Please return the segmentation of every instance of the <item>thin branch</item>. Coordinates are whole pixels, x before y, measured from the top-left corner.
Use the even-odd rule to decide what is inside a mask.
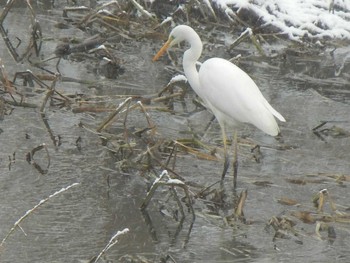
[[[1,240],[0,247],[2,247],[3,246],[5,242],[8,238],[14,231],[17,228],[15,227],[19,227],[21,230],[20,223],[34,211],[42,205],[57,195],[62,193],[70,189],[71,187],[79,185],[79,183],[74,183],[70,185],[57,191],[46,198],[41,200],[39,203],[29,210],[19,219],[15,222],[13,226],[2,241]]]

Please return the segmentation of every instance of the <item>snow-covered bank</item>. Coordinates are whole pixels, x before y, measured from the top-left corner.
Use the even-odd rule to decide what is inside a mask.
[[[216,3],[218,7],[224,10],[226,14],[230,15],[234,11],[239,13],[244,10],[248,10],[256,15],[262,23],[262,25],[267,27],[271,26],[279,29],[282,33],[287,34],[290,39],[297,40],[303,37],[307,37],[321,39],[350,39],[350,0],[259,0],[213,0],[213,3]]]

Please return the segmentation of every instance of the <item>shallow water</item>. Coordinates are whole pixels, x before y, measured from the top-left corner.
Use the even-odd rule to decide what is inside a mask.
[[[247,188],[248,196],[244,209],[247,224],[237,221],[231,226],[225,225],[221,216],[232,212],[232,209],[223,209],[220,216],[215,215],[207,201],[198,199],[194,203],[196,218],[188,240],[187,234],[191,224],[191,216],[185,208],[186,218],[182,225],[167,214],[177,210],[175,201],[164,202],[168,196],[168,188],[159,188],[145,215],[139,209],[150,183],[140,171],[124,171],[118,161],[118,156],[107,150],[111,145],[105,145],[97,134],[92,132],[109,113],[86,113],[74,114],[70,108],[46,107],[46,116],[53,135],[61,138],[61,145],[56,147],[37,109],[17,107],[0,122],[0,191],[0,239],[4,238],[16,221],[40,201],[62,188],[77,182],[80,184],[54,197],[38,208],[20,224],[23,231],[17,228],[7,239],[0,252],[1,262],[86,262],[101,251],[116,232],[125,228],[130,230],[107,252],[102,261],[127,263],[127,254],[139,263],[144,256],[149,262],[160,262],[169,255],[179,262],[349,262],[349,223],[330,222],[336,233],[335,242],[317,237],[315,233],[316,224],[305,223],[292,216],[292,212],[307,211],[317,214],[312,202],[313,195],[325,187],[340,212],[348,212],[349,148],[349,89],[347,69],[349,65],[345,63],[341,75],[335,76],[349,48],[336,49],[334,59],[330,54],[331,49],[313,53],[287,53],[285,57],[261,58],[249,42],[242,44],[235,52],[245,54],[239,65],[255,79],[269,102],[286,118],[287,122],[280,124],[283,137],[279,142],[252,127],[242,126],[240,130],[238,193]],[[66,94],[80,93],[89,96],[109,96],[106,104],[116,106],[122,101],[113,96],[127,94],[148,95],[156,93],[166,85],[171,76],[163,67],[169,61],[165,58],[155,64],[150,61],[161,44],[159,40],[139,39],[122,40],[113,51],[125,61],[125,73],[115,80],[110,80],[94,73],[94,65],[71,59],[60,62],[62,76],[91,81],[89,85],[63,81],[58,83],[57,89]],[[200,140],[214,148],[221,146],[221,131],[215,121],[204,135],[203,131],[212,116],[209,112],[197,110],[192,101],[195,95],[190,89],[183,102],[176,100],[174,113],[152,110],[147,111],[157,127],[158,136],[167,139],[191,138],[191,132],[199,134]],[[177,159],[175,169],[189,184],[210,185],[220,178],[222,162],[204,160],[190,154],[180,153]],[[42,57],[49,57],[62,36],[73,34],[84,37],[85,33],[75,29],[59,30],[53,26],[61,18],[58,6],[52,16],[38,9],[38,20],[43,22],[43,33],[52,38],[44,42]],[[274,230],[266,228],[266,224],[272,217],[286,215],[296,223],[295,229],[300,235],[274,239]],[[43,175],[26,161],[26,154],[42,143],[46,145],[51,158],[47,174]],[[9,76],[26,69],[37,70],[27,63],[14,63],[2,42],[0,54]],[[46,92],[39,89],[20,87],[29,102],[40,105]],[[145,120],[142,114],[132,110],[127,123],[129,129],[143,128]],[[215,45],[216,49],[209,51],[213,46],[207,43],[203,58],[214,55],[230,58],[221,44]],[[261,146],[262,159],[258,164],[249,150],[257,143]],[[228,205],[232,205],[232,183],[230,175],[225,182]],[[34,158],[45,169],[48,160],[44,151],[39,151]],[[311,130],[323,121],[328,121],[323,132],[318,136]],[[277,202],[283,197],[296,200],[299,205],[287,206]],[[122,128],[122,121],[118,120],[109,130],[116,132]],[[21,27],[19,15],[11,23],[12,28]],[[220,32],[218,43],[224,43],[226,33]],[[331,214],[331,207],[326,203],[325,212]],[[344,182],[335,178],[341,175],[347,176]],[[47,67],[55,69],[55,62],[50,62]],[[81,137],[81,145],[77,146],[77,139]],[[21,13],[23,6],[15,10]],[[282,47],[276,45],[279,53]],[[200,191],[195,186],[192,191]],[[156,172],[162,172],[158,166]]]

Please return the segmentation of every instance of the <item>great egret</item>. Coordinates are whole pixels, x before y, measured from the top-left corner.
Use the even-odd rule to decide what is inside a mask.
[[[226,134],[225,130],[226,126],[231,126],[236,127],[238,122],[250,123],[271,136],[275,136],[279,134],[280,130],[276,121],[275,117],[281,121],[285,121],[284,117],[272,107],[264,97],[255,83],[245,72],[231,62],[221,58],[213,58],[209,59],[202,64],[198,73],[196,67],[196,63],[202,52],[202,43],[200,38],[196,32],[190,27],[186,25],[179,25],[172,30],[169,36],[168,40],[154,57],[153,61],[158,60],[165,52],[170,47],[183,41],[190,43],[190,48],[185,51],[183,57],[183,65],[184,71],[189,83],[194,90],[203,101],[207,108],[211,110],[220,124],[224,141],[225,161],[222,179],[225,175],[229,164],[227,155],[226,138]]]

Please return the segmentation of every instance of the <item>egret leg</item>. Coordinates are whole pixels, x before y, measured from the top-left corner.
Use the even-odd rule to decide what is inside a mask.
[[[237,132],[235,129],[233,140],[234,145],[233,160],[233,186],[235,190],[236,188],[237,183],[238,169],[238,143],[237,136]]]
[[[224,147],[224,166],[222,174],[222,180],[221,178],[222,182],[225,177],[227,171],[229,167],[229,158],[227,148],[227,138],[224,126],[221,127],[222,132]]]

